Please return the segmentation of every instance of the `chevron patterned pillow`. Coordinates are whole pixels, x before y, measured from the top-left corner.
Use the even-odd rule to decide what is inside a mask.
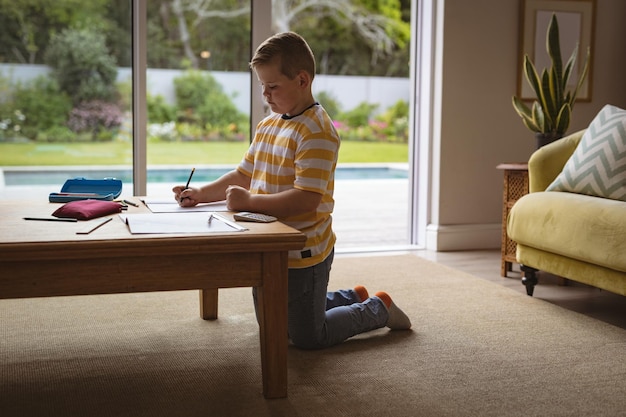
[[[593,120],[583,135],[579,144],[559,175],[547,188],[546,191],[562,191],[589,195],[617,200],[626,201],[626,110],[610,105],[605,105]]]

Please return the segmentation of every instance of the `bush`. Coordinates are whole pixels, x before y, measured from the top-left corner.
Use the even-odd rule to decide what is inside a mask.
[[[75,105],[82,102],[95,100],[110,101],[115,101],[117,91],[116,86],[117,68],[115,60],[110,54],[106,46],[106,38],[104,34],[87,29],[76,30],[72,29],[65,29],[59,34],[53,35],[45,55],[45,61],[53,70],[53,75],[59,83],[61,90],[67,93],[72,98]]]
[[[117,95],[118,99],[117,101],[121,109],[125,112],[132,112],[132,102],[133,96],[132,77],[129,77],[128,79],[121,81],[116,82]],[[149,104],[150,96],[148,95],[147,99]]]
[[[334,120],[340,113],[340,106],[337,100],[330,94],[322,91],[316,94],[316,98],[318,102],[322,105],[330,117]]]
[[[174,79],[175,92],[178,108],[185,110],[190,109],[195,110],[205,103],[207,95],[213,90],[221,90],[221,87],[213,77],[196,70],[189,70],[183,75]]]
[[[204,103],[201,107],[197,109],[198,116],[203,124],[209,124],[219,126],[226,126],[232,123],[237,123],[243,120],[248,120],[247,116],[241,114],[233,103],[228,98],[225,94],[221,93],[222,94],[213,94],[211,98]]]
[[[24,137],[22,131],[22,124],[26,117],[19,110],[15,110],[12,114],[9,110],[0,109],[0,142],[21,141]]]
[[[370,141],[408,143],[408,103],[401,100],[389,108],[382,114],[373,119],[370,118],[373,111],[378,106],[366,103],[362,103],[350,112],[346,112],[340,115],[340,119],[334,121],[335,126],[342,140],[351,141]]]
[[[395,104],[387,109],[383,114],[378,117],[378,119],[386,122],[391,123],[395,120],[408,117],[409,109],[409,103],[403,100],[398,100]]]
[[[147,133],[149,141],[176,141],[178,137],[177,127],[175,121],[168,121],[170,122],[158,123],[154,123],[148,124],[147,129]]]
[[[77,134],[71,131],[68,127],[64,126],[56,126],[45,130],[38,132],[35,139],[39,142],[46,142],[50,143],[54,142],[63,143],[75,142],[77,138]]]
[[[232,142],[250,141],[250,131],[249,120],[245,119],[239,123],[231,123],[225,126],[215,129],[211,129],[207,126],[206,128],[209,132],[209,140],[220,140]]]
[[[241,114],[233,103],[230,97],[224,93],[222,87],[210,74],[201,72],[196,70],[189,70],[184,75],[179,77],[174,80],[176,98],[179,111],[179,120],[188,123],[210,124],[214,126],[225,126],[231,123],[237,123],[244,119],[247,120],[247,116]]]
[[[188,123],[177,123],[176,126],[176,131],[179,138],[183,141],[199,141],[204,140],[205,136],[204,128],[196,124]]]
[[[58,83],[54,80],[43,76],[41,76],[23,85],[19,84],[14,87],[12,107],[15,111],[21,112],[24,116],[22,123],[22,134],[31,139],[35,139],[38,133],[56,126],[65,125],[67,120],[68,114],[72,107],[71,99],[60,90]]]
[[[408,103],[402,100],[400,100],[375,119],[380,122],[379,126],[382,134],[386,137],[388,141],[393,141],[407,143],[408,141],[408,119],[409,107]]]
[[[96,100],[82,103],[71,111],[68,123],[69,128],[75,133],[92,132],[92,139],[100,141],[111,140],[115,135],[116,130],[123,123],[123,114],[120,108],[114,104]]]
[[[375,110],[378,108],[378,104],[372,104],[365,102],[363,102],[353,109],[349,111],[340,113],[338,119],[350,127],[356,128],[360,127],[367,126],[373,112]]]
[[[162,95],[153,96],[148,94],[147,99],[147,107],[148,119],[150,123],[156,124],[160,124],[170,122],[176,120],[177,112],[176,106],[167,104],[164,99]]]

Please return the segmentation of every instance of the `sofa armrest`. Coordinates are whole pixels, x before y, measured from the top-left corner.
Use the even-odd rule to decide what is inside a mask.
[[[560,173],[568,160],[578,145],[585,131],[581,130],[542,147],[535,151],[531,156],[529,160],[529,192],[535,192],[544,191],[554,180]]]

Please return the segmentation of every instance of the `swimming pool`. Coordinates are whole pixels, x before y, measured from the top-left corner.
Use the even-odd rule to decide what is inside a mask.
[[[23,167],[15,168],[5,167],[3,172],[5,186],[32,185],[44,185],[63,184],[67,179],[80,177],[92,179],[113,178],[119,179],[124,183],[132,183],[132,169],[77,167],[67,168],[63,167],[45,168],[37,167],[33,168]],[[395,179],[408,179],[408,167],[404,164],[383,165],[373,164],[371,165],[339,166],[336,171],[336,180]],[[185,183],[189,176],[190,168],[173,167],[175,168],[149,168],[147,178],[149,183]],[[232,169],[233,167],[208,167],[197,167],[193,177],[194,182],[202,183],[212,181]]]

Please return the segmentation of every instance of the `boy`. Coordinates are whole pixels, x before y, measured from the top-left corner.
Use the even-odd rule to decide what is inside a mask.
[[[259,46],[250,64],[260,82],[264,97],[272,113],[258,124],[252,144],[237,168],[201,188],[173,187],[175,197],[184,208],[200,203],[226,200],[229,210],[265,213],[279,218],[282,222],[299,230],[308,237],[302,250],[289,252],[289,299],[288,322],[289,337],[294,345],[307,349],[318,349],[334,345],[356,334],[386,326],[392,329],[410,329],[410,320],[392,301],[386,293],[381,292],[370,298],[364,287],[327,293],[328,280],[334,254],[335,235],[332,228],[334,177],[340,140],[329,116],[313,97],[311,88],[315,73],[314,56],[305,40],[295,33],[287,32],[272,36]]]

